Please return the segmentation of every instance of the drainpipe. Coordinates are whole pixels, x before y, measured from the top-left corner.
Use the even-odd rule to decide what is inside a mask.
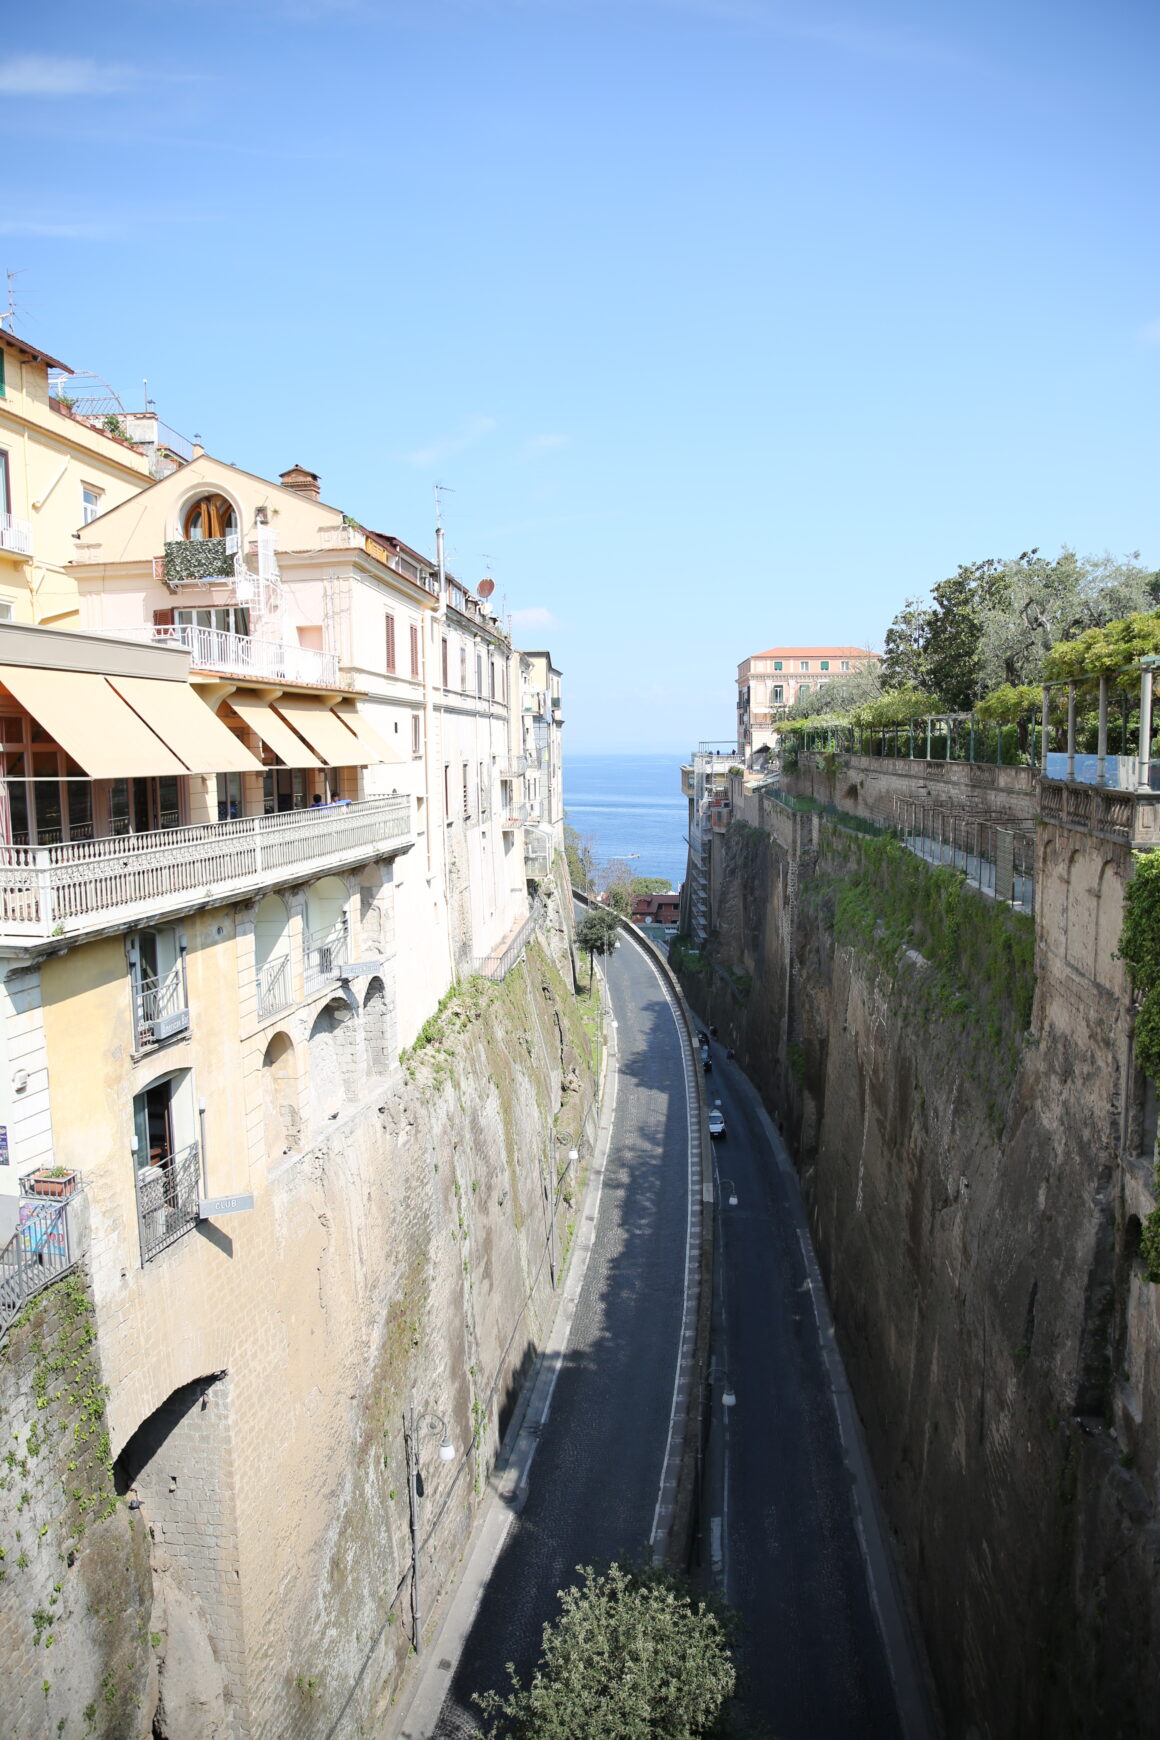
[[[1069,783],[1074,782],[1075,776],[1076,705],[1076,685],[1074,681],[1068,684],[1067,736],[1067,779]]]

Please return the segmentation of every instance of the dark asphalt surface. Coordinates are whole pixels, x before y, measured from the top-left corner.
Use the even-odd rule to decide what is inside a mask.
[[[445,1740],[472,1733],[470,1694],[490,1688],[507,1689],[506,1663],[512,1660],[525,1683],[539,1655],[542,1626],[559,1612],[558,1590],[573,1582],[576,1565],[646,1554],[662,1472],[680,1341],[688,1201],[687,1108],[677,1025],[654,970],[636,947],[626,943],[608,959],[608,978],[618,1030],[621,1076],[594,1246],[579,1299],[572,1338],[532,1470],[525,1509],[514,1522],[463,1652],[436,1733]]]
[[[728,1188],[721,1191],[718,1287],[724,1310],[723,1361],[737,1398],[726,1425],[725,1505],[719,1488],[707,1495],[706,1516],[715,1509],[725,1514],[725,1592],[742,1617],[739,1658],[747,1709],[778,1740],[893,1740],[901,1729],[856,1530],[850,1484],[790,1195],[797,1186],[780,1170],[758,1114],[757,1093],[719,1045],[712,1045],[713,1073],[706,1078],[710,1105],[719,1098],[727,1125],[727,1136],[714,1142],[718,1178],[734,1182],[739,1205],[728,1207]]]

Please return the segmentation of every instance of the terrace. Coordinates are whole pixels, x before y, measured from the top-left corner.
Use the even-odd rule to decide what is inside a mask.
[[[59,938],[77,938],[129,925],[139,926],[178,913],[258,894],[281,883],[309,879],[369,858],[404,853],[415,844],[410,801],[405,795],[342,802],[209,823],[42,846],[0,845],[0,938],[9,944],[33,944]],[[143,1021],[156,1018],[143,1010]]]

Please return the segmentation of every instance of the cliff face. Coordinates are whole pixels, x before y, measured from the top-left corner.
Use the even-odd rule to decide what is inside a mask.
[[[63,1456],[72,1416],[62,1417],[42,1493],[19,1466],[36,1434],[41,1342],[56,1358],[57,1322],[79,1280],[56,1283],[0,1353],[0,1407],[20,1438],[4,1495],[0,1603],[6,1667],[22,1690],[1,1727],[24,1740],[45,1734],[44,1710],[76,1720],[95,1696],[97,1733],[193,1740],[376,1734],[411,1647],[411,1533],[404,1428],[411,1406],[429,1422],[416,1433],[422,1485],[417,1531],[425,1617],[456,1567],[500,1438],[555,1308],[549,1251],[566,1251],[580,1181],[567,1156],[576,1147],[586,1164],[595,1130],[590,1012],[572,993],[565,918],[558,893],[549,892],[549,919],[502,983],[471,979],[434,1014],[411,1051],[365,1102],[346,1107],[328,1137],[275,1163],[251,1214],[256,1236],[246,1263],[244,1311],[227,1289],[241,1264],[224,1233],[209,1229],[221,1261],[216,1295],[188,1302],[191,1323],[207,1317],[218,1333],[211,1352],[125,1442],[109,1439],[102,1391],[95,1476],[100,1501],[75,1566],[61,1568],[72,1541]],[[455,1457],[442,1463],[434,1415],[443,1420]],[[95,1362],[102,1328],[90,1308],[86,1320]],[[27,1523],[19,1504],[24,1484],[33,1492]],[[9,1569],[25,1544],[32,1564]]]
[[[1135,1258],[1133,1222],[1150,1200],[1141,1117],[1145,1089],[1130,1068],[1130,998],[1113,954],[1129,863],[1120,848],[1040,831],[1038,931],[894,846],[798,815],[771,833],[735,823],[715,849],[716,928],[706,959],[693,958],[682,975],[692,1002],[730,1041],[794,1144],[849,1373],[919,1611],[951,1736],[1156,1734],[1150,1659],[1160,1637],[1160,1574],[1154,1408],[1146,1399],[1158,1345],[1155,1295]]]

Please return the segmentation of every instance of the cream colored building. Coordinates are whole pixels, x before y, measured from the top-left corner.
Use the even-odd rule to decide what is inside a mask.
[[[0,620],[77,626],[77,594],[70,566],[87,523],[134,496],[192,449],[157,422],[152,412],[126,416],[86,415],[64,390],[71,371],[64,364],[6,330],[0,329]]]
[[[530,876],[546,877],[554,854],[562,853],[564,820],[561,675],[547,652],[523,652],[520,656],[521,705],[523,730],[524,796],[527,818],[525,824],[526,857]]]

